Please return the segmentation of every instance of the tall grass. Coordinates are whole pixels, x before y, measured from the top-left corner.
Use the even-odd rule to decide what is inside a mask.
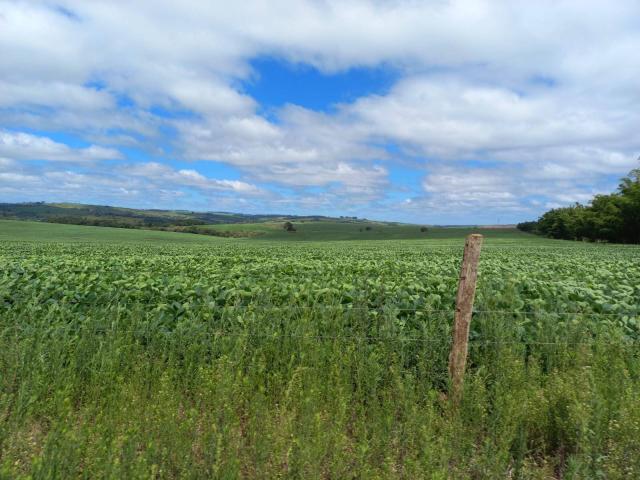
[[[368,311],[294,310],[225,311],[215,316],[208,312],[189,312],[170,322],[142,306],[86,308],[80,316],[70,305],[12,310],[12,318],[4,318],[0,336],[1,397],[1,470],[4,478],[377,478],[628,478],[640,475],[640,350],[610,326],[595,332],[577,321],[572,330],[552,344],[533,334],[524,343],[513,319],[494,314],[478,314],[474,320],[478,337],[493,339],[472,343],[463,401],[457,410],[446,399],[449,326],[441,314],[433,314],[409,335],[396,332],[398,313],[372,316]]]
[[[233,245],[152,247],[148,245],[0,244],[0,478],[342,478],[525,479],[568,478],[640,478],[640,391],[639,250],[600,246],[487,248],[483,253],[464,394],[457,408],[447,400],[450,329],[460,248],[386,242],[357,243],[346,246]]]

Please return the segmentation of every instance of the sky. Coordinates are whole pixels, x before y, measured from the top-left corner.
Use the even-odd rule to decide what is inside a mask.
[[[61,201],[135,207],[264,213],[343,215],[417,223],[448,224],[512,223],[536,218],[547,209],[588,201],[594,194],[613,192],[621,177],[640,164],[640,3],[636,0],[336,0],[245,0],[241,2],[186,0],[96,0],[22,1],[0,0],[0,202]]]

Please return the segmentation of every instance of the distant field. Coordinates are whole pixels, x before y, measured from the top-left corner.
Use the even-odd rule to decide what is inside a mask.
[[[524,233],[514,228],[509,229],[456,228],[429,227],[427,232],[421,232],[419,225],[356,222],[352,223],[323,221],[309,221],[305,222],[293,222],[296,232],[288,232],[283,227],[283,222],[245,223],[208,225],[200,227],[221,231],[233,231],[254,232],[259,235],[251,238],[255,240],[315,241],[348,240],[453,240],[460,239],[471,233],[480,233],[489,239],[493,239],[535,242],[546,241],[543,238]]]
[[[204,235],[147,230],[58,224],[43,222],[0,220],[0,241],[93,242],[118,243],[180,243],[195,244],[228,241],[236,242],[293,241],[317,242],[334,241],[409,240],[423,240],[429,243],[461,243],[469,233],[482,233],[489,244],[495,243],[540,244],[556,245],[570,242],[555,241],[522,232],[516,229],[430,227],[427,232],[420,232],[420,226],[399,224],[367,224],[321,221],[294,222],[295,232],[284,231],[283,222],[240,223],[199,226],[210,230],[254,232],[255,236],[235,238],[226,238]],[[367,225],[371,227],[370,231],[365,230]]]
[[[0,220],[0,241],[26,241],[49,242],[74,242],[125,243],[208,243],[221,241],[221,238],[201,235],[145,230],[118,228],[58,224],[43,222],[17,221],[11,220]]]

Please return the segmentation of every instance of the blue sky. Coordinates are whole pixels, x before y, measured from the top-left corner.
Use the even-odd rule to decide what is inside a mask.
[[[139,207],[270,213],[346,215],[420,223],[509,223],[533,218],[552,207],[587,201],[595,194],[614,190],[620,177],[639,164],[640,92],[636,86],[640,65],[640,4],[633,0],[497,1],[484,0],[412,1],[250,0],[233,5],[223,2],[143,0],[114,7],[114,2],[69,0],[33,2],[0,0],[0,201],[69,201]]]
[[[399,75],[391,66],[354,67],[347,70],[334,72],[323,72],[312,66],[302,63],[292,63],[277,57],[261,57],[249,61],[254,74],[241,82],[240,89],[255,99],[260,105],[262,114],[267,116],[288,104],[298,105],[311,110],[331,113],[339,104],[352,102],[361,97],[375,94],[383,95],[389,91]]]

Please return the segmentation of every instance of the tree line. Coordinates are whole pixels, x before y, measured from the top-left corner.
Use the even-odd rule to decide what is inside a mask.
[[[616,192],[606,195],[596,195],[589,204],[585,205],[578,203],[568,207],[553,209],[545,213],[536,221],[525,222],[518,224],[518,228],[523,231],[547,236],[551,238],[574,240],[601,241],[619,243],[640,243],[640,168],[633,170],[621,180]]]

